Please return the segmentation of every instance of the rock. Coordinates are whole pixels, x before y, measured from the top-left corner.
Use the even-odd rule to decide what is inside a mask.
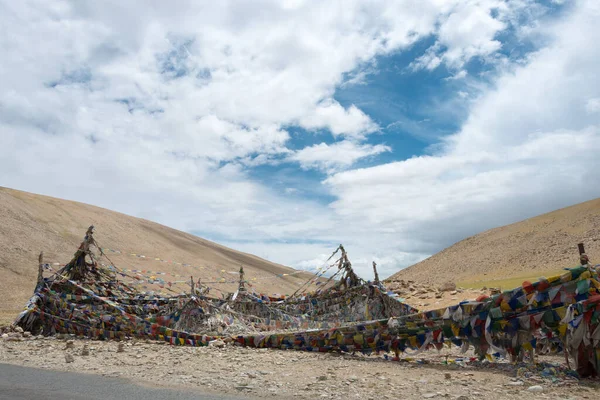
[[[23,336],[24,338],[28,338],[32,337],[32,336],[31,332],[27,331],[25,331],[24,333],[23,331]]]
[[[22,328],[19,326],[18,326],[14,328],[14,331],[19,333],[23,333],[24,332],[23,328]]]
[[[523,386],[524,384],[524,382],[520,381],[512,381],[507,384],[510,386]]]
[[[213,347],[222,348],[226,346],[225,342],[219,339],[215,340],[214,340],[210,342],[209,343],[209,347]]]
[[[5,333],[1,335],[2,339],[8,339],[9,336],[8,333]]]
[[[65,349],[73,349],[74,347],[74,342],[73,340],[69,340],[66,343],[66,345]]]
[[[439,290],[443,292],[454,291],[456,290],[456,284],[452,282],[446,282],[440,286]]]
[[[65,355],[65,361],[66,363],[70,363],[74,362],[74,356],[68,353],[66,354]]]
[[[318,381],[326,381],[328,379],[327,376],[323,375],[319,376],[317,378]]]
[[[119,342],[118,344],[117,353],[121,353],[125,351],[124,343],[123,342]]]
[[[437,396],[437,393],[426,393],[421,396],[424,398],[433,398]]]
[[[450,295],[456,295],[458,292],[455,290],[454,290],[450,292]]]
[[[535,386],[530,386],[527,390],[531,392],[541,392],[543,391],[543,387],[539,385],[533,385]]]
[[[81,355],[84,356],[88,356],[90,353],[89,348],[87,344],[84,344],[83,349],[82,347]]]
[[[444,375],[446,380],[450,380],[451,378],[451,374],[449,373],[445,373],[445,375]]]

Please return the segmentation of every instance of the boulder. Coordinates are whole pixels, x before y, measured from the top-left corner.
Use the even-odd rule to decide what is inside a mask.
[[[221,340],[217,339],[209,342],[209,347],[214,347],[221,348],[225,347],[225,342]]]
[[[456,284],[452,282],[446,282],[440,286],[439,290],[443,292],[454,291],[456,290]]]

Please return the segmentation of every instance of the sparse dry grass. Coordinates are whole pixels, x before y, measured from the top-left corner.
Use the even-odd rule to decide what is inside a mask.
[[[500,288],[502,290],[506,290],[521,286],[524,281],[534,282],[538,280],[542,277],[548,277],[563,274],[566,270],[563,269],[559,270],[551,270],[546,273],[524,274],[501,279],[477,279],[461,281],[457,283],[458,286],[466,288],[479,289],[485,286],[486,287]]]

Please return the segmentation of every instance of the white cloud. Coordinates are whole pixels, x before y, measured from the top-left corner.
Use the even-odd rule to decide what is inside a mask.
[[[299,162],[303,169],[316,168],[329,172],[350,167],[357,161],[363,158],[379,154],[385,152],[391,151],[390,147],[383,145],[358,144],[351,141],[345,140],[343,141],[334,143],[330,145],[325,143],[318,144],[304,148],[294,153],[289,159],[295,161]]]
[[[600,112],[600,98],[592,98],[587,101],[586,106],[586,111],[591,114]]]
[[[292,265],[304,265],[343,242],[366,276],[370,276],[370,259],[381,260],[383,270],[410,263],[475,230],[549,208],[596,195],[596,186],[585,187],[574,175],[593,181],[598,162],[592,155],[599,143],[596,104],[599,95],[597,5],[592,1],[579,1],[561,24],[532,28],[548,39],[549,46],[532,56],[525,65],[510,69],[472,106],[469,118],[457,135],[442,144],[440,153],[370,168],[336,173],[324,182],[335,201],[327,205],[301,196],[314,188],[284,186],[280,194],[251,175],[252,167],[290,161],[331,172],[349,168],[360,159],[390,151],[386,146],[366,144],[366,136],[379,131],[378,124],[356,106],[344,107],[335,100],[335,90],[350,73],[359,83],[378,57],[407,49],[423,38],[432,37],[436,42],[424,67],[444,64],[457,70],[456,78],[464,77],[460,66],[475,57],[494,57],[499,47],[498,36],[530,2],[525,0],[448,1],[436,0],[327,2],[287,1],[192,3],[180,1],[148,5],[144,2],[5,1],[0,1],[0,185],[92,203],[217,238],[227,238],[234,246]],[[289,151],[290,126],[329,131],[338,142]],[[320,244],[280,244],[285,238],[297,243],[307,238]]]
[[[311,130],[316,129],[329,128],[334,136],[342,135],[351,137],[360,138],[369,133],[376,131],[378,127],[366,114],[353,105],[346,110],[336,101],[329,99],[318,104],[313,112],[300,120],[300,125],[305,128]]]
[[[448,139],[438,153],[370,168],[346,171],[334,175],[324,181],[339,198],[331,205],[337,214],[364,226],[373,225],[397,234],[399,238],[414,237],[418,243],[411,243],[412,248],[433,251],[478,231],[571,204],[600,196],[596,174],[600,161],[592,155],[600,152],[600,120],[598,114],[590,113],[590,100],[600,96],[600,78],[596,72],[600,57],[600,49],[595,44],[600,38],[596,21],[600,14],[598,2],[582,1],[562,21],[545,29],[552,35],[549,46],[530,56],[528,63],[498,78],[493,89],[486,92],[473,104],[468,119],[459,132]]]
[[[537,22],[537,17],[542,13],[543,7],[534,1],[526,0],[467,0],[454,4],[450,3],[446,13],[440,15],[436,42],[419,58],[411,64],[413,69],[421,69],[434,70],[443,64],[452,69],[459,70],[472,59],[478,57],[486,60],[493,56],[502,48],[502,44],[496,36],[511,26],[520,31],[525,31],[531,28],[530,24]]]

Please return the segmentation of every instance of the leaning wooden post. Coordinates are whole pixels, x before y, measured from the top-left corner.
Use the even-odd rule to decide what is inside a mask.
[[[578,243],[579,256],[580,255],[581,255],[585,253],[585,251],[584,244],[582,243]]]
[[[375,261],[373,261],[373,265],[374,277],[374,283],[378,284],[380,282],[379,279],[378,273],[376,267],[377,265]]]
[[[194,282],[193,276],[190,276],[191,293],[193,295],[195,291]]]
[[[38,270],[37,285],[40,285],[43,280],[43,264],[44,266],[43,259],[43,252],[44,251],[40,252],[38,260],[39,261],[38,266]]]

